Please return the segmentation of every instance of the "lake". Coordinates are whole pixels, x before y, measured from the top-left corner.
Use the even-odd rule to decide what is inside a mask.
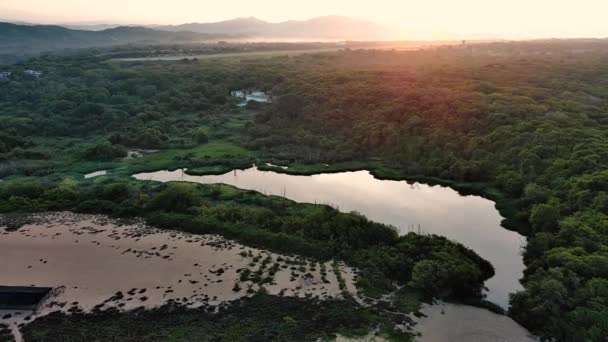
[[[501,226],[502,219],[493,202],[478,196],[463,196],[451,188],[417,183],[409,184],[404,181],[382,180],[376,179],[367,171],[347,172],[306,176],[297,176],[258,170],[255,166],[245,170],[236,170],[223,175],[197,176],[187,175],[184,170],[151,172],[133,175],[136,179],[157,181],[161,182],[180,181],[208,184],[224,183],[243,189],[258,191],[267,195],[277,195],[299,202],[325,204],[330,205],[344,212],[356,211],[375,221],[395,226],[402,235],[411,231],[445,236],[470,248],[493,264],[497,274],[486,282],[487,292],[487,299],[507,309],[509,294],[522,288],[519,280],[523,275],[524,265],[520,252],[526,241],[522,235],[506,229]]]

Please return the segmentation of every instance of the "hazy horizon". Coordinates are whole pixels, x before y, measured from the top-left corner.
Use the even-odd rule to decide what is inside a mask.
[[[162,25],[198,22],[214,22],[245,17],[255,17],[268,22],[280,22],[290,20],[304,20],[322,16],[334,15],[369,21],[395,29],[400,39],[504,38],[545,38],[608,37],[608,27],[603,18],[603,13],[608,12],[608,2],[598,0],[562,1],[538,0],[533,3],[523,0],[514,0],[507,3],[496,1],[464,0],[457,3],[446,0],[432,0],[421,3],[413,1],[379,0],[372,3],[354,3],[344,0],[328,1],[314,0],[298,3],[288,3],[276,0],[266,0],[253,3],[241,0],[235,0],[229,3],[209,3],[205,1],[188,0],[158,1],[133,0],[128,2],[116,0],[96,1],[74,0],[57,0],[50,3],[45,0],[4,0],[0,5],[0,19],[47,24],[95,24],[148,25],[157,24]]]

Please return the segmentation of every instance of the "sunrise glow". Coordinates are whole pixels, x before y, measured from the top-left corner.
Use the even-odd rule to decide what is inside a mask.
[[[0,3],[0,19],[35,21],[47,23],[90,22],[112,22],[124,24],[177,24],[191,22],[210,22],[250,16],[273,22],[289,20],[302,20],[324,15],[337,15],[372,21],[398,29],[400,39],[442,39],[462,37],[479,38],[597,37],[608,37],[608,25],[605,20],[605,15],[608,11],[608,2],[600,0],[569,1],[565,0],[515,0],[511,1],[483,0],[450,1],[446,0],[415,1],[409,0],[379,0],[370,2],[343,0],[325,1],[319,0],[301,1],[263,0],[254,2],[241,0],[224,2],[189,0],[160,1],[138,0],[125,1],[119,0],[93,1],[83,0],[5,0]]]

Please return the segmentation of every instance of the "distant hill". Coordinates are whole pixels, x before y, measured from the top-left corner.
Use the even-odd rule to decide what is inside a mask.
[[[22,25],[7,23],[0,23],[0,50],[2,54],[17,53],[22,54],[56,50],[60,49],[105,46],[128,44],[151,44],[180,43],[217,40],[228,37],[225,35],[215,35],[180,31],[170,32],[141,27],[120,27],[98,31],[76,30],[59,26],[45,25]]]
[[[65,24],[56,24],[59,26],[65,27],[70,29],[77,30],[100,31],[124,26],[126,25],[116,24],[106,24],[102,23],[98,24],[90,23],[69,23]],[[127,25],[130,26],[139,26],[137,25]],[[149,27],[152,28],[154,27]]]
[[[269,23],[253,17],[236,19],[212,23],[194,23],[170,26],[155,26],[156,29],[170,31],[189,31],[210,34],[223,34],[242,35],[254,38],[312,39],[370,40],[379,40],[395,38],[396,33],[392,30],[372,22],[357,20],[345,17],[335,16],[326,16],[303,21],[292,20],[278,23]]]
[[[266,22],[253,17],[236,19],[212,23],[194,23],[170,26],[125,26],[113,27],[109,24],[97,23],[89,26],[85,23],[68,27],[56,25],[38,25],[26,23],[16,23],[0,22],[0,55],[27,55],[34,53],[64,49],[108,46],[130,44],[159,44],[188,43],[234,39],[319,40],[366,40],[370,41],[387,40],[396,38],[395,32],[385,27],[371,22],[336,16],[325,16],[302,21],[293,20],[277,23]]]

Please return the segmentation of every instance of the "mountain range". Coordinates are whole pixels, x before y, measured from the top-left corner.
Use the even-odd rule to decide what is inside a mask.
[[[207,41],[230,40],[308,40],[385,40],[395,36],[395,32],[383,26],[370,22],[335,16],[327,16],[301,21],[292,20],[278,23],[267,22],[252,17],[235,19],[212,23],[192,23],[179,25],[119,26],[104,23],[68,25],[39,25],[22,22],[16,23],[0,23],[0,54],[26,54],[70,48],[97,47],[130,44],[148,44],[191,43]]]
[[[153,44],[176,43],[188,43],[206,41],[216,41],[220,39],[230,38],[232,36],[217,34],[213,35],[193,32],[179,31],[173,32],[141,27],[131,27],[123,26],[97,31],[72,29],[60,26],[48,25],[22,25],[7,23],[0,23],[0,50],[2,54],[16,53],[23,54],[71,48],[96,47],[129,44]]]
[[[271,23],[252,17],[235,19],[212,23],[195,23],[166,26],[155,26],[154,28],[167,31],[187,31],[210,34],[225,34],[238,35],[256,38],[309,39],[364,40],[384,40],[397,36],[395,31],[372,22],[337,16],[325,16],[302,21],[292,20],[276,23]]]

